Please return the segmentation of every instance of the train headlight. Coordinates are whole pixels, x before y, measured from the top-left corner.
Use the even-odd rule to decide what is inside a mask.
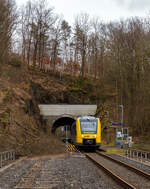
[[[81,136],[84,137],[84,135]]]

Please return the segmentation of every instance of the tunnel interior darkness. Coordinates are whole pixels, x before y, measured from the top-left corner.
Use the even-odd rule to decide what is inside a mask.
[[[56,133],[55,132],[58,127],[67,126],[65,125],[70,125],[71,126],[75,120],[76,119],[74,119],[70,117],[62,117],[58,119],[54,122],[54,123],[52,127],[52,133]]]

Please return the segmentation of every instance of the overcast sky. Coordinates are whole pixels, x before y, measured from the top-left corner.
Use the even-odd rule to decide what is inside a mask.
[[[67,21],[71,24],[73,23],[75,15],[76,15],[81,12],[85,12],[89,14],[92,18],[92,16],[96,16],[100,18],[102,20],[107,22],[112,21],[118,20],[123,18],[127,18],[133,16],[146,17],[150,11],[150,0],[46,0],[49,2],[50,6],[54,7],[55,13],[62,14]],[[23,4],[28,0],[16,0],[16,1],[19,6]]]

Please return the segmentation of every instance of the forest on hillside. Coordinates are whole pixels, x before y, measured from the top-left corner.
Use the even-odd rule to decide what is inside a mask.
[[[100,18],[90,18],[87,13],[82,13],[76,16],[73,24],[71,25],[65,20],[55,13],[55,9],[51,8],[46,0],[34,1],[35,0],[29,1],[22,7],[18,8],[14,0],[0,0],[0,68],[9,62],[15,62],[15,64],[20,64],[19,57],[21,60],[21,65],[26,65],[28,69],[37,69],[37,68],[46,72],[58,72],[63,75],[64,72],[73,76],[84,78],[91,78],[103,83],[104,89],[109,87],[115,96],[113,102],[116,106],[120,104],[124,106],[125,116],[125,124],[131,128],[134,135],[148,135],[150,131],[150,52],[150,18],[141,18],[135,17],[115,22],[105,23],[100,20]]]

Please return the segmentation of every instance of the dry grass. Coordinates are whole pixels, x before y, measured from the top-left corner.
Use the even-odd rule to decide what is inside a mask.
[[[42,133],[40,136],[38,141],[33,143],[28,144],[23,146],[23,148],[26,153],[26,155],[31,156],[29,157],[37,156],[53,154],[57,154],[64,153],[65,151],[65,146],[63,142],[62,142],[53,135],[49,135]]]
[[[109,143],[111,144],[103,145],[102,144],[102,148],[105,149],[107,154],[124,154],[125,150],[126,149],[116,148],[114,145],[114,143]]]
[[[147,151],[149,151],[150,153],[150,144],[144,144],[140,143],[142,144],[133,144],[133,148],[136,149]]]

